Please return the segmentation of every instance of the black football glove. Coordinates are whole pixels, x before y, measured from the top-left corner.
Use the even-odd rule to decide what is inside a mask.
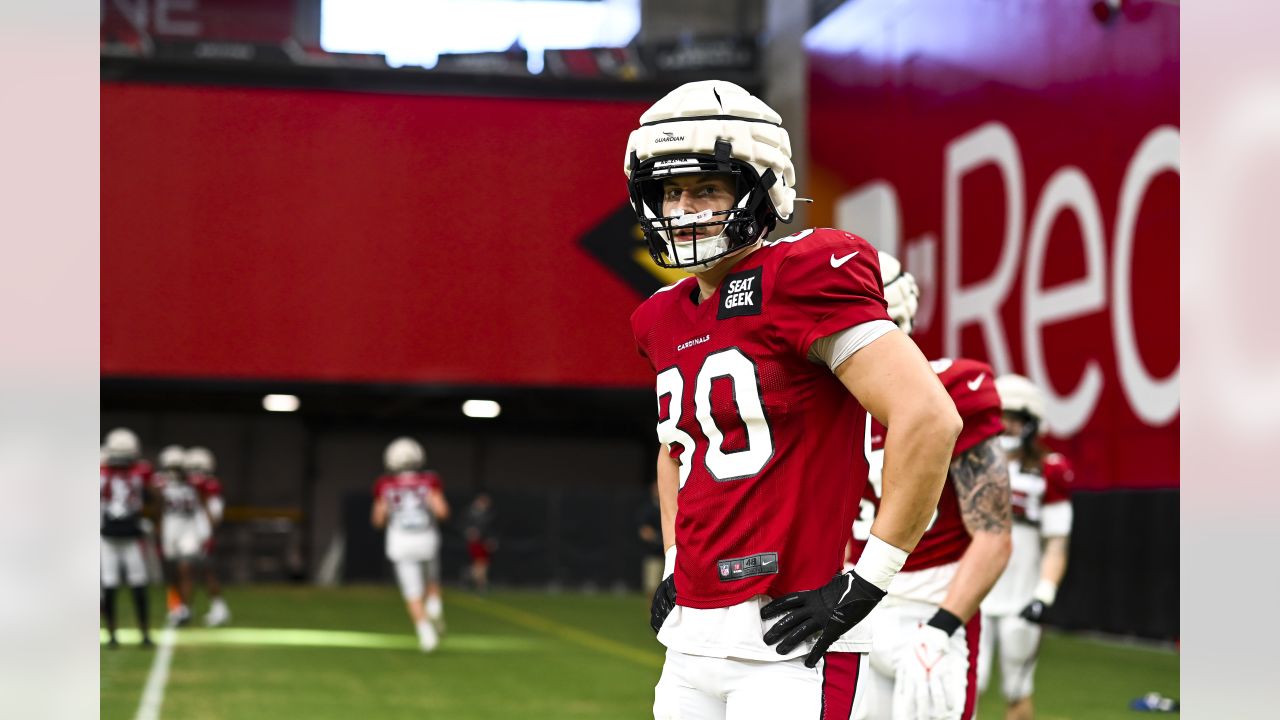
[[[655,635],[660,631],[663,623],[676,604],[676,593],[674,573],[662,581],[654,593],[651,603],[651,616],[650,625]]]
[[[1040,624],[1043,622],[1044,618],[1049,609],[1049,605],[1040,600],[1033,600],[1019,613],[1020,617],[1033,623]]]
[[[814,646],[803,662],[806,667],[813,668],[832,643],[868,615],[887,593],[851,571],[837,575],[822,588],[788,594],[773,601],[761,609],[761,617],[766,620],[783,614],[783,617],[764,634],[764,641],[770,645],[777,644],[777,653],[785,655],[811,636],[820,632]]]

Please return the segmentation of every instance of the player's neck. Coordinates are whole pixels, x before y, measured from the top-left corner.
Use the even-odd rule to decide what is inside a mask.
[[[699,302],[707,300],[715,291],[723,280],[733,269],[737,264],[760,248],[762,244],[758,242],[753,245],[717,264],[708,270],[701,272],[692,273],[698,282],[700,291]]]

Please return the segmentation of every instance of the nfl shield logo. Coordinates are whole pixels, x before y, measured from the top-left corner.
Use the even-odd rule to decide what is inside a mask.
[[[720,572],[722,576],[727,576],[729,573],[729,567],[726,565],[722,565],[720,568]]]

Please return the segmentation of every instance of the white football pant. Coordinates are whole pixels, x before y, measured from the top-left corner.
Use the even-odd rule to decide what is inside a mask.
[[[161,526],[161,543],[164,559],[171,561],[200,559],[203,555],[204,542],[207,536],[202,532],[199,524],[195,519],[181,518],[171,518],[165,520]]]
[[[859,682],[860,653],[829,653],[813,669],[805,668],[802,656],[791,660],[763,661],[690,655],[667,649],[662,674],[656,687],[653,710],[655,720],[777,720],[781,719],[848,720],[851,716]]]
[[[995,616],[983,614],[982,618],[983,628],[981,635],[978,670],[978,682],[980,691],[985,691],[990,681],[993,658],[998,649],[1002,681],[1002,693],[1006,700],[1011,702],[1032,696],[1034,686],[1034,678],[1042,630],[1041,626],[1014,615]]]
[[[394,563],[395,572],[402,596],[406,601],[421,599],[425,594],[425,585],[426,581],[438,582],[440,576],[438,560],[419,561],[413,560],[402,560]]]
[[[386,550],[388,558],[394,564],[397,580],[405,600],[416,600],[422,598],[425,593],[425,582],[439,583],[440,578],[440,561],[439,557],[440,539],[438,531],[434,530],[422,531],[405,531],[392,528],[387,531]]]
[[[121,580],[120,569],[124,565],[125,577],[129,586],[138,587],[147,585],[147,576],[146,565],[143,553],[142,538],[123,538],[101,537],[100,554],[101,582],[105,588],[118,588]]]

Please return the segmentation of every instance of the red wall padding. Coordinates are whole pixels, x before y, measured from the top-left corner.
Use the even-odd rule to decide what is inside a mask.
[[[413,96],[311,91],[102,83],[101,91],[102,375],[117,376],[608,386],[647,386],[652,381],[629,336],[628,315],[642,298],[578,247],[578,238],[626,200],[623,151],[644,103]]]

